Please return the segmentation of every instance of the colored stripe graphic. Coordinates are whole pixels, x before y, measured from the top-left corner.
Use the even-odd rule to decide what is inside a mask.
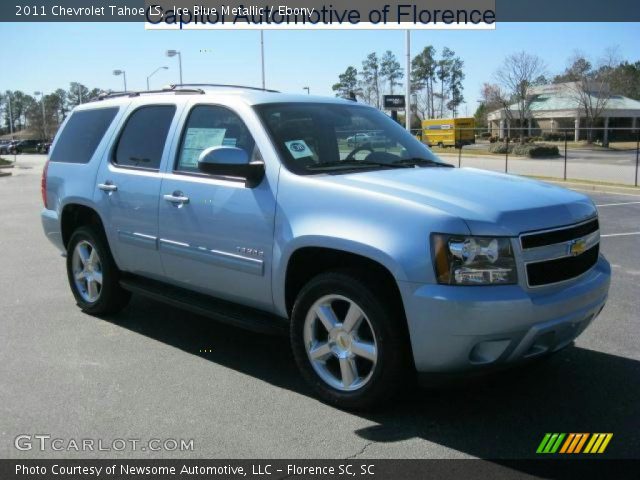
[[[550,433],[547,433],[539,445],[536,452],[537,454],[543,453],[543,450],[551,435]]]
[[[566,434],[564,433],[547,433],[538,447],[536,453],[540,453],[551,454],[556,453],[562,442]]]
[[[592,439],[587,446],[584,453],[596,454],[600,454],[604,452],[610,441],[613,435],[612,433],[598,433],[593,435]]]
[[[582,453],[591,454],[602,454],[607,447],[613,436],[613,433],[595,433],[591,434],[587,433],[546,433],[543,438],[536,451],[539,454],[578,454]]]

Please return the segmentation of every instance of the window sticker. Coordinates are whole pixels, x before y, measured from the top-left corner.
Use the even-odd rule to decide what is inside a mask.
[[[313,153],[304,140],[293,140],[284,142],[289,151],[294,159],[298,159],[313,156]]]
[[[237,139],[235,138],[224,138],[222,141],[222,146],[236,147],[237,143]]]
[[[179,163],[181,167],[197,167],[198,158],[203,150],[211,147],[223,145],[226,129],[222,128],[189,128],[186,133]]]

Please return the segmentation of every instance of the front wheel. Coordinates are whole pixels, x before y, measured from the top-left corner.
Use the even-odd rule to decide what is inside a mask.
[[[324,401],[342,408],[361,410],[373,407],[386,401],[402,387],[411,370],[402,314],[393,307],[394,302],[384,300],[391,297],[390,292],[378,292],[367,286],[362,276],[339,272],[318,275],[304,287],[298,296],[293,309],[291,327],[291,342],[296,362],[304,377]]]
[[[91,227],[85,226],[77,229],[73,234],[68,244],[67,255],[67,270],[70,287],[79,307],[85,312],[95,315],[101,315],[116,313],[126,306],[130,298],[130,293],[122,289],[119,284],[120,273],[113,259],[104,235]]]

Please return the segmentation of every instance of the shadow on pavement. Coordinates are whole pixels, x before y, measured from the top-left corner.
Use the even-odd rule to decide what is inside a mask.
[[[395,442],[415,438],[421,438],[476,457],[494,459],[536,458],[535,451],[546,432],[612,432],[614,436],[603,458],[637,458],[640,451],[640,437],[637,433],[640,422],[640,361],[576,347],[571,347],[541,362],[478,379],[463,381],[437,389],[413,389],[380,413],[355,413],[378,424],[356,431],[357,435],[371,442]],[[129,307],[108,321],[182,350],[280,387],[308,396],[313,395],[299,375],[290,351],[287,338],[260,335],[234,328],[142,298],[134,296]],[[204,341],[212,353],[199,353]]]

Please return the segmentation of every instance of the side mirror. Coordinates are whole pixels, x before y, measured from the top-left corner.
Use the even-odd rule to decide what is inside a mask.
[[[265,173],[264,162],[251,162],[245,150],[236,147],[222,146],[216,146],[205,149],[200,155],[198,161],[198,169],[202,172],[209,174],[243,178],[245,179],[245,186],[249,188],[255,188],[262,180]]]

